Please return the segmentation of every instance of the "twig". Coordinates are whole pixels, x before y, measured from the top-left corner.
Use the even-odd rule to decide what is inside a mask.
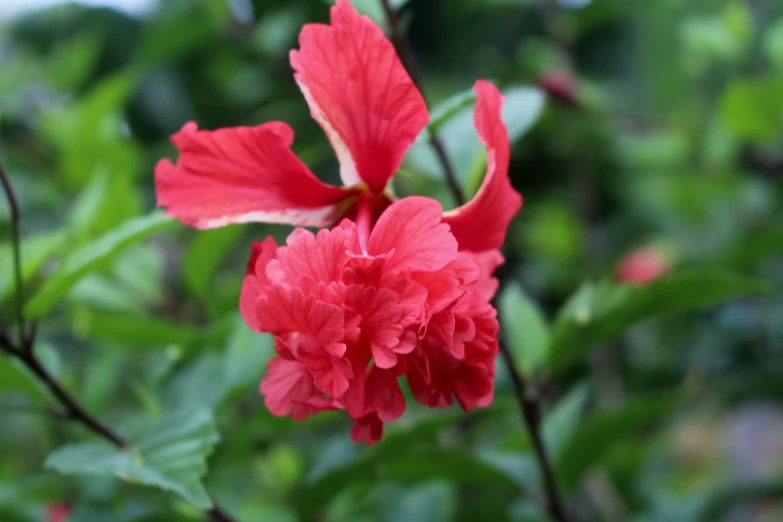
[[[403,65],[426,102],[426,96],[418,65],[409,41],[399,25],[399,13],[392,8],[388,0],[381,0],[391,34],[391,39]],[[457,205],[463,205],[465,201],[453,167],[449,159],[444,144],[436,132],[429,132],[429,141],[436,154],[444,172],[446,182]]]
[[[23,305],[24,301],[22,284],[20,243],[19,226],[20,218],[19,205],[6,173],[1,164],[0,167],[0,180],[9,206],[11,222],[11,242],[15,275],[17,320],[19,329],[18,338],[20,346],[24,342],[25,332],[25,322],[23,310]]]
[[[541,433],[541,422],[540,405],[537,396],[532,396],[531,389],[522,375],[517,369],[512,355],[504,342],[500,342],[500,353],[503,358],[513,383],[523,420],[526,425],[532,440],[536,459],[542,474],[547,501],[547,507],[550,517],[557,522],[568,522],[570,518],[567,517],[554,475],[553,470],[546,451]]]
[[[103,424],[84,409],[57,381],[32,352],[32,347],[25,347],[23,352],[16,355],[47,387],[65,409],[69,417],[81,423],[95,433],[108,440],[120,448],[127,448],[129,443],[107,426]]]
[[[45,367],[35,354],[34,347],[37,331],[37,322],[33,322],[30,329],[26,331],[24,320],[24,301],[22,293],[18,230],[20,217],[18,204],[9,180],[0,165],[0,179],[11,209],[12,227],[12,246],[15,252],[14,261],[17,283],[17,300],[19,331],[19,339],[16,347],[5,330],[0,330],[0,350],[8,355],[16,358],[21,362],[42,381],[65,410],[66,418],[76,421],[119,448],[124,449],[131,445],[128,441],[88,412],[56,379]],[[236,522],[216,502],[207,515],[215,522]]]

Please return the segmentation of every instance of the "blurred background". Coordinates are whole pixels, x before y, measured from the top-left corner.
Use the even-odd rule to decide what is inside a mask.
[[[293,81],[288,55],[303,23],[328,20],[328,0],[132,0],[68,2],[0,0],[0,158],[21,203],[24,295],[37,297],[30,315],[40,316],[37,352],[48,368],[91,412],[124,433],[144,433],[146,424],[177,418],[173,412],[207,412],[197,465],[207,490],[240,521],[545,521],[535,465],[503,365],[498,366],[496,402],[485,412],[431,411],[413,405],[372,449],[349,442],[347,418],[327,413],[300,423],[271,417],[256,389],[273,349],[270,338],[250,332],[238,316],[237,301],[250,243],[272,234],[281,242],[291,229],[252,224],[198,233],[175,223],[138,225],[155,207],[153,169],[158,158],[176,156],[168,137],[190,119],[209,129],[282,120],[296,129],[295,151],[323,180],[338,182],[336,158]],[[484,173],[484,159],[472,122],[472,101],[466,93],[478,77],[494,80],[508,96],[504,114],[513,143],[511,178],[526,203],[508,233],[499,306],[506,337],[530,372],[526,339],[548,335],[546,324],[584,281],[620,277],[623,258],[641,248],[661,271],[717,267],[783,284],[783,3],[778,0],[395,0],[419,63],[430,107],[466,193],[475,192]],[[544,398],[546,440],[576,520],[658,522],[770,522],[783,520],[783,305],[779,292],[699,312],[647,321],[604,344],[553,381]],[[152,489],[120,474],[65,475],[41,464],[54,448],[95,437],[61,418],[46,393],[17,365],[3,357],[0,361],[0,522],[203,521],[203,491],[186,480]],[[397,178],[397,194],[427,194],[453,207],[438,164],[424,141],[412,147]],[[6,326],[14,321],[9,207],[0,204],[0,313]],[[113,253],[69,272],[67,263],[104,245]],[[355,6],[385,25],[378,0],[355,0]],[[57,273],[57,290],[45,287]]]

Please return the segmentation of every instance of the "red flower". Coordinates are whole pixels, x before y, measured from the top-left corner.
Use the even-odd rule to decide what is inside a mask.
[[[474,120],[481,141],[487,148],[487,173],[477,195],[468,203],[445,214],[437,201],[421,197],[396,198],[385,190],[408,149],[430,120],[423,100],[382,31],[367,18],[359,15],[347,0],[338,0],[331,12],[331,25],[307,24],[300,33],[300,50],[291,52],[291,65],[314,118],[320,123],[335,150],[345,188],[323,185],[290,150],[294,132],[282,122],[202,132],[191,122],[171,138],[181,151],[177,164],[162,159],[156,168],[158,204],[183,222],[201,229],[252,221],[333,227],[316,233],[296,228],[281,247],[271,238],[253,245],[240,300],[240,311],[250,328],[275,335],[277,352],[260,387],[268,409],[275,415],[291,415],[295,421],[324,410],[345,410],[354,421],[352,440],[373,443],[382,438],[383,424],[401,417],[406,403],[397,379],[405,375],[416,400],[428,406],[448,406],[455,398],[466,411],[491,404],[498,329],[495,310],[489,303],[498,286],[491,273],[503,260],[500,251],[509,223],[522,205],[508,178],[509,138],[501,117],[502,95],[491,82],[477,81]]]
[[[46,506],[45,511],[45,518],[47,522],[65,522],[71,516],[71,508],[67,504],[59,503],[51,503]]]
[[[669,271],[671,267],[671,263],[669,259],[663,252],[656,248],[650,247],[637,249],[627,254],[621,261],[616,271],[615,278],[618,282],[645,285],[650,283]]]
[[[440,203],[426,197],[407,197],[390,205],[365,237],[361,226],[346,219],[339,226],[314,233],[298,228],[289,237],[285,246],[278,247],[271,238],[254,245],[255,261],[244,281],[239,307],[248,325],[258,331],[275,335],[277,352],[261,385],[267,408],[275,415],[291,415],[296,421],[323,410],[344,409],[355,422],[352,437],[357,441],[376,442],[383,432],[383,423],[399,419],[406,407],[397,377],[406,376],[416,399],[427,406],[448,406],[455,398],[466,411],[491,404],[495,361],[498,349],[496,312],[488,302],[494,292],[487,289],[487,276],[474,261],[477,256],[460,252],[456,239],[442,219]]]

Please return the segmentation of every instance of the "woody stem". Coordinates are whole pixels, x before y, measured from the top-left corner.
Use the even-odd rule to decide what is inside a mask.
[[[426,102],[426,96],[418,65],[408,38],[400,26],[399,13],[393,8],[388,0],[380,0],[389,26],[390,36],[399,57],[412,80]],[[429,142],[434,151],[443,170],[445,179],[453,198],[458,206],[463,205],[465,201],[453,167],[447,154],[444,144],[436,132],[429,130]]]
[[[499,342],[500,352],[512,380],[521,415],[530,435],[536,459],[541,473],[547,500],[547,509],[551,519],[558,522],[568,522],[569,518],[566,514],[550,460],[544,445],[541,429],[541,415],[539,398],[517,367],[508,346],[503,342]]]
[[[18,341],[21,345],[25,337],[25,322],[23,308],[23,292],[21,268],[20,237],[20,214],[18,202],[7,175],[0,164],[0,181],[8,203],[10,212],[10,225],[11,245],[13,253],[14,272],[15,278],[16,306],[16,310],[18,329]]]
[[[46,368],[36,354],[34,349],[37,331],[35,321],[29,331],[25,332],[24,301],[22,297],[19,225],[21,215],[14,191],[1,165],[0,168],[0,180],[11,211],[11,240],[14,253],[14,269],[17,280],[17,317],[19,332],[19,337],[16,344],[4,330],[0,330],[0,352],[16,359],[43,383],[64,409],[67,418],[78,422],[92,432],[121,449],[129,448],[130,443],[111,428],[89,413],[57,380]],[[219,505],[215,504],[208,514],[213,522],[235,522]]]

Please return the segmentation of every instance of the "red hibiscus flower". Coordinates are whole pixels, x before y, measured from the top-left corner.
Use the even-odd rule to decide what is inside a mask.
[[[500,253],[508,225],[521,206],[521,198],[508,181],[509,138],[501,117],[502,95],[491,82],[477,81],[474,120],[480,139],[487,149],[487,172],[475,199],[445,214],[437,201],[421,197],[396,198],[386,190],[404,155],[430,120],[425,103],[383,32],[369,19],[359,15],[347,0],[338,0],[331,12],[331,25],[309,24],[302,29],[299,49],[291,52],[291,64],[313,117],[319,122],[335,150],[344,187],[333,187],[320,182],[292,152],[293,130],[282,122],[204,132],[191,122],[171,138],[180,151],[178,162],[160,160],[155,173],[159,206],[184,223],[201,229],[255,221],[331,228],[314,233],[296,228],[283,247],[270,238],[253,246],[240,301],[241,314],[252,329],[275,335],[277,356],[271,360],[260,389],[270,412],[299,420],[323,410],[342,409],[354,420],[353,440],[374,443],[382,437],[384,423],[401,417],[406,404],[397,379],[405,375],[415,399],[428,406],[448,406],[455,398],[466,411],[491,404],[498,328],[495,312],[489,302],[498,286],[491,273],[504,261]]]

